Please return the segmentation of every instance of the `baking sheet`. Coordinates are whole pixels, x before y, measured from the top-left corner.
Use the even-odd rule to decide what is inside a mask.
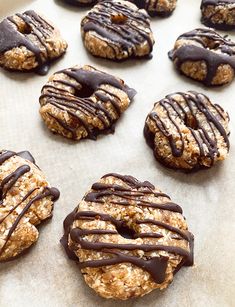
[[[216,306],[225,307],[234,306],[235,271],[234,260],[235,249],[234,240],[235,227],[234,218],[235,139],[234,134],[235,119],[234,82],[227,87],[207,89],[199,84],[178,75],[174,70],[172,64],[168,59],[167,54],[178,35],[201,25],[200,20],[200,0],[178,0],[177,11],[168,19],[151,19],[156,41],[152,60],[134,60],[121,63],[115,63],[92,57],[84,49],[80,35],[80,20],[87,10],[64,5],[52,0],[0,0],[0,18],[29,9],[36,9],[53,21],[58,26],[69,45],[66,55],[52,66],[47,76],[0,71],[0,147],[16,151],[27,150],[31,151],[40,167],[44,170],[51,184],[61,190],[61,196],[55,207],[53,219],[41,227],[39,241],[26,255],[12,262],[0,265],[0,307],[23,306],[114,306],[149,306],[180,307]],[[76,264],[68,260],[59,242],[62,232],[62,222],[66,215],[73,209],[92,183],[108,172],[118,172],[132,175],[141,180],[148,180],[170,195],[174,201],[182,206],[190,228],[195,236],[195,266],[182,269],[176,276],[169,288],[161,292],[156,290],[142,298],[120,303],[100,298],[85,283]],[[208,94],[212,101],[219,103],[229,112],[231,119],[231,149],[229,159],[209,170],[191,174],[184,174],[166,169],[155,161],[150,149],[146,144],[142,132],[145,118],[155,102],[170,92],[196,90]],[[115,135],[101,136],[96,142],[87,140],[76,143],[50,133],[42,122],[38,112],[39,106],[38,99],[41,88],[46,82],[49,75],[58,70],[75,65],[90,64],[124,79],[128,85],[134,87],[138,92],[132,104],[117,124]]]

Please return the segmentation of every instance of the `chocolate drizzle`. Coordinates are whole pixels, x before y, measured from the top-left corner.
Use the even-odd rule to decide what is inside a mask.
[[[34,54],[37,63],[36,72],[43,75],[47,73],[49,68],[49,59],[48,48],[46,44],[46,40],[50,37],[54,30],[54,29],[51,25],[35,12],[32,9],[21,14],[17,14],[15,15],[24,21],[25,25],[24,29],[19,29],[17,23],[13,17],[8,17],[0,23],[0,55],[14,48],[25,46],[29,50]],[[35,37],[38,43],[34,43],[30,37]]]
[[[220,155],[217,145],[217,133],[222,136],[226,145],[228,152],[229,150],[229,141],[228,136],[229,134],[221,123],[225,121],[225,112],[218,105],[214,105],[210,102],[209,98],[202,94],[192,91],[185,93],[180,92],[168,95],[158,103],[162,108],[167,116],[167,118],[175,128],[177,135],[170,132],[166,123],[156,111],[152,111],[147,117],[153,121],[157,128],[168,141],[173,156],[177,158],[182,156],[186,145],[184,142],[183,136],[175,117],[179,118],[187,127],[190,131],[198,147],[200,157],[198,161],[200,165],[200,160],[206,157],[211,160],[210,165],[211,167],[214,163],[215,158]],[[148,143],[153,149],[156,157],[161,163],[165,164],[163,158],[159,157],[157,148],[154,143],[153,139],[155,137],[149,129],[146,121],[144,134]],[[182,104],[175,96],[177,94],[181,96],[184,100],[185,108]],[[205,122],[199,118],[203,113],[203,118],[208,126],[209,132],[205,127]],[[198,165],[192,165],[192,168],[198,168]],[[176,145],[178,142],[179,138],[181,145]]]
[[[190,44],[181,45],[178,49],[174,49],[169,52],[169,57],[176,65],[177,69],[181,71],[181,65],[188,61],[202,61],[206,63],[207,71],[206,75],[204,79],[199,81],[203,82],[207,86],[213,85],[213,81],[217,73],[217,71],[220,65],[229,65],[233,69],[235,69],[235,43],[228,39],[220,35],[214,31],[210,29],[196,29],[180,36],[177,40],[187,40],[196,41],[194,42],[201,45],[201,46]]]
[[[152,277],[155,282],[159,284],[164,282],[166,270],[168,262],[168,257],[159,256],[155,257],[140,258],[136,256],[124,253],[122,251],[128,251],[141,250],[145,252],[163,251],[182,256],[182,261],[179,265],[193,265],[193,235],[186,230],[182,230],[160,221],[147,219],[143,220],[133,220],[131,225],[126,221],[117,219],[109,214],[91,211],[81,211],[77,208],[64,220],[64,235],[61,240],[61,243],[64,247],[69,257],[74,260],[79,260],[72,249],[74,245],[79,245],[82,249],[98,251],[110,255],[109,258],[98,260],[91,260],[79,263],[80,268],[93,267],[99,267],[128,262],[133,264],[147,271]],[[154,192],[155,188],[150,182],[140,182],[133,177],[110,173],[101,178],[104,178],[111,176],[122,181],[127,187],[121,184],[97,183],[93,184],[92,189],[83,199],[87,202],[106,203],[123,205],[123,198],[126,202],[125,205],[133,206],[133,202],[138,206],[145,206],[154,207],[160,210],[166,210],[181,214],[182,210],[178,205],[166,202],[161,200],[161,204],[148,202],[143,199],[144,196],[151,196],[169,198],[166,194]],[[134,241],[132,243],[122,244],[107,242],[103,242],[98,239],[91,242],[86,236],[90,234],[105,235],[105,234],[114,235],[118,235],[119,228],[127,226],[132,229],[135,234],[133,239],[142,238],[154,238],[155,243],[141,243]],[[162,233],[136,232],[134,225],[149,223],[156,225],[161,229],[165,229],[173,233],[172,239],[188,241],[189,250],[173,245],[168,245],[158,244],[158,240],[164,237]],[[80,229],[79,227],[74,227],[74,221],[78,220],[91,221],[98,220],[107,221],[114,225],[116,230],[105,230],[101,229],[95,230]],[[112,202],[112,196],[118,196],[117,201]],[[69,237],[72,242],[72,246],[68,244]]]
[[[235,8],[235,0],[202,0],[201,4],[202,16],[201,20],[203,24],[210,27],[214,27],[214,28],[227,31],[228,30],[234,30],[235,28],[235,20],[234,16]],[[221,6],[223,9],[223,11],[227,11],[227,14],[225,14],[225,18],[221,13]],[[211,13],[208,17],[208,12],[207,8],[211,9]],[[214,11],[212,11],[212,7],[214,7]],[[227,16],[227,20],[225,19]],[[232,17],[232,21],[231,23],[231,19]],[[218,11],[217,9],[218,6]],[[212,19],[215,18],[214,20]]]
[[[33,204],[37,201],[50,196],[52,201],[56,201],[59,197],[59,191],[55,188],[46,187],[35,196],[31,197],[34,192],[40,188],[35,188],[29,191],[22,199],[19,203],[14,206],[10,210],[4,217],[0,218],[0,225],[14,212],[15,212],[20,205],[24,202],[27,201],[26,205],[24,206],[22,210],[17,216],[6,236],[4,245],[0,249],[0,256],[4,251],[12,235],[16,229],[21,220],[28,211]],[[3,179],[0,185],[0,206],[5,204],[4,203],[8,193],[15,185],[20,178],[25,174],[30,171],[30,165],[26,164],[19,167],[9,175]],[[26,158],[33,163],[35,163],[34,159],[30,153],[25,151],[24,152],[16,153],[12,151],[0,151],[0,166],[5,162],[15,156],[19,156],[24,159]]]
[[[96,70],[93,68],[89,70],[81,68],[70,68],[58,72],[57,74],[62,73],[70,78],[70,81],[60,80],[56,80],[53,85],[49,83],[44,86],[42,90],[42,94],[40,98],[41,104],[43,104],[42,98],[46,98],[46,102],[51,104],[57,108],[68,113],[73,119],[73,125],[70,125],[63,121],[48,113],[54,120],[60,124],[63,128],[71,133],[73,139],[77,139],[77,131],[78,127],[82,126],[86,132],[88,138],[95,140],[98,134],[105,133],[114,132],[114,127],[117,120],[121,114],[121,102],[119,97],[108,90],[102,88],[102,85],[109,85],[125,92],[131,101],[137,92],[135,90],[130,88],[121,81],[114,77],[101,71]],[[87,116],[96,117],[103,124],[103,130],[93,127],[86,119]],[[61,88],[60,85],[64,85],[68,86],[74,90],[74,94]],[[116,113],[115,118],[106,106],[108,102],[112,105],[112,109]],[[91,97],[92,96],[98,100],[95,104]],[[74,80],[80,85],[74,85]]]
[[[129,7],[121,2],[111,1],[102,1],[97,4],[97,11],[92,9],[82,21],[81,25],[84,33],[91,31],[93,31],[103,38],[107,43],[110,48],[112,48],[113,54],[118,61],[120,48],[128,54],[128,56],[137,56],[136,51],[137,46],[147,42],[149,49],[148,54],[152,52],[153,44],[154,43],[150,36],[150,32],[142,29],[150,29],[150,23],[148,15],[135,9]]]

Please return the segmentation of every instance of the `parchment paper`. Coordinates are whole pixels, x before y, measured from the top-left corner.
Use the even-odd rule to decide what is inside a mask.
[[[207,89],[197,83],[177,74],[167,56],[167,52],[171,49],[178,35],[200,26],[200,0],[178,0],[177,9],[169,19],[151,19],[156,41],[152,60],[129,61],[122,63],[115,63],[92,57],[84,49],[80,35],[80,20],[88,10],[63,5],[53,0],[0,0],[0,15],[1,19],[8,15],[28,9],[34,9],[44,14],[58,26],[69,45],[66,55],[52,66],[48,75],[43,77],[35,74],[23,74],[0,71],[0,147],[16,151],[27,150],[31,151],[40,167],[44,170],[51,184],[59,188],[62,194],[55,206],[53,219],[41,227],[39,241],[26,255],[12,262],[0,265],[0,307],[23,306],[54,306],[58,307],[77,306],[136,306],[193,307],[210,306],[229,307],[234,305],[235,272],[234,259],[235,250],[234,239],[235,228],[234,217],[235,141],[234,134],[235,116],[234,112],[235,106],[234,96],[235,82],[227,87]],[[175,277],[174,281],[167,290],[161,292],[156,290],[141,299],[124,302],[115,302],[98,297],[85,283],[76,264],[68,260],[59,242],[62,232],[62,221],[69,214],[91,185],[107,172],[118,172],[132,175],[141,180],[148,180],[170,195],[174,201],[182,206],[190,228],[195,236],[195,266],[182,269]],[[154,160],[151,149],[146,145],[142,132],[145,118],[155,102],[170,92],[196,90],[208,94],[212,101],[219,103],[231,114],[231,149],[229,159],[209,170],[187,175],[166,169]],[[42,87],[53,72],[76,64],[90,64],[124,79],[128,85],[134,87],[138,92],[132,104],[117,124],[115,135],[101,136],[96,142],[87,140],[76,143],[50,133],[42,122],[38,112],[39,107],[38,98]]]

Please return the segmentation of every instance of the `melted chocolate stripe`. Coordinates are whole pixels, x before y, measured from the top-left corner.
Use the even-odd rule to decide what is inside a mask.
[[[108,214],[103,214],[91,211],[78,211],[74,216],[74,220],[81,219],[91,218],[91,220],[93,220],[97,218],[103,221],[109,221],[117,227],[117,228],[122,227],[124,222],[116,219],[111,216]]]
[[[90,242],[82,239],[79,235],[78,229],[75,228],[70,231],[70,235],[73,242],[80,244],[83,249],[92,250],[102,251],[104,249],[116,249],[132,251],[135,250],[142,250],[146,252],[157,251],[161,250],[166,251],[170,253],[177,254],[188,259],[190,257],[190,253],[186,250],[185,249],[174,246],[169,246],[158,244],[160,245],[142,244],[119,244],[103,242]]]
[[[118,234],[118,232],[117,231],[102,229],[95,229],[89,230],[91,229],[87,230],[89,229],[78,229],[77,227],[78,232],[80,236],[84,236],[92,234]]]
[[[168,224],[164,223],[163,222],[150,219],[145,219],[143,220],[137,220],[136,223],[139,224],[151,224],[156,225],[160,227],[164,228],[170,231],[174,232],[178,234],[183,238],[188,241],[190,240],[190,236],[188,232],[186,231],[187,230],[183,231],[178,228],[172,226]]]
[[[165,237],[161,234],[157,233],[139,233],[135,235],[134,236],[135,239],[140,238],[145,238],[149,237],[154,238],[160,238]]]
[[[140,200],[142,201],[137,201],[133,198],[127,198],[126,196],[126,199],[136,201],[136,205],[138,206],[142,206],[147,207],[170,211],[180,213],[182,214],[182,208],[178,205],[174,203],[170,202],[162,204],[147,202],[149,201]],[[110,201],[110,203],[123,206],[133,206],[130,202],[124,201]],[[95,202],[103,203],[105,202],[97,201]]]
[[[80,262],[79,265],[80,269],[87,267],[98,267],[110,265],[113,265],[128,262],[126,263],[131,263],[141,268],[149,273],[157,284],[161,284],[165,280],[165,276],[168,260],[168,259],[169,258],[160,256],[161,257],[154,257],[151,259],[147,260],[127,255],[122,253],[116,252],[108,252],[116,255],[116,257],[105,259],[93,261]]]
[[[11,151],[2,151],[4,152],[0,152],[0,164],[2,164],[9,159],[15,155],[16,155],[16,153]]]
[[[155,189],[154,185],[147,181],[141,182],[134,178],[135,177],[125,175],[121,175],[116,173],[109,173],[105,175],[101,178],[105,178],[111,176],[120,179],[129,185],[129,186],[137,188],[144,187],[149,188],[151,190]],[[169,198],[166,194],[162,193],[164,195]]]
[[[16,211],[14,210],[18,208],[17,207],[21,205],[36,189],[37,191],[37,188],[30,190],[17,205],[12,208],[4,217],[0,219],[0,224],[14,211]]]
[[[137,206],[143,206],[157,208],[162,210],[166,210],[176,212],[182,213],[182,210],[180,206],[174,203],[170,202],[169,202],[162,204],[154,203],[143,200],[136,200],[135,196],[143,196],[145,195],[141,193],[137,194],[131,194],[129,195],[134,197],[130,197],[121,193],[113,192],[109,190],[105,191],[103,190],[100,192],[91,192],[86,195],[84,199],[86,201],[91,202],[104,203],[104,201],[98,198],[113,195],[132,201],[135,201]],[[110,201],[110,203],[111,203],[124,206],[130,206],[131,204],[130,202],[122,201]]]
[[[21,176],[22,176],[26,173],[30,171],[30,167],[27,165],[23,165],[18,168],[12,173],[3,179],[0,186],[1,197],[3,200],[6,196],[6,195],[15,184]],[[5,190],[4,192],[2,191]]]

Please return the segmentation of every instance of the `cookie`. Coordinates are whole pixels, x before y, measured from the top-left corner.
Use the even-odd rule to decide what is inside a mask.
[[[132,2],[137,6],[142,9],[145,9],[151,17],[152,16],[157,16],[166,17],[170,16],[175,9],[177,1],[178,0],[130,0],[130,2]]]
[[[39,232],[36,226],[52,216],[53,204],[59,197],[59,191],[55,188],[51,188],[43,173],[36,165],[32,155],[28,152],[14,153],[16,152],[2,150],[0,153],[0,262],[11,260],[18,256],[36,242],[39,236]]]
[[[206,86],[223,85],[231,82],[234,78],[235,60],[235,43],[226,37],[223,37],[211,29],[207,28],[198,29],[185,33],[178,37],[173,50],[169,52],[169,57],[173,62],[177,70],[188,77],[201,82]]]
[[[74,6],[83,7],[94,5],[97,1],[98,0],[61,0],[59,1],[63,1],[63,2]]]
[[[193,264],[193,235],[189,232],[186,221],[182,214],[182,208],[171,201],[170,197],[160,191],[147,181],[141,182],[131,176],[125,176],[117,174],[107,174],[96,183],[92,187],[80,202],[78,206],[64,221],[64,235],[61,242],[70,258],[77,261],[86,283],[102,297],[120,299],[124,300],[145,295],[155,289],[164,289],[172,282],[174,274],[184,265],[188,266]]]
[[[202,0],[201,5],[201,10],[202,16],[201,20],[203,24],[207,25],[207,26],[222,30],[234,30],[235,28],[235,0]]]
[[[87,65],[83,67],[78,66],[60,71],[51,76],[47,84],[42,89],[40,100],[40,113],[45,123],[50,130],[67,138],[78,140],[82,138],[89,138],[95,140],[98,134],[114,133],[114,127],[121,114],[126,110],[137,91],[128,87],[123,80],[96,69]]]
[[[166,97],[155,104],[153,109],[148,115],[145,124],[144,132],[147,142],[153,150],[155,156],[158,161],[167,167],[187,171],[191,171],[211,167],[218,161],[224,160],[227,156],[229,151],[229,126],[229,115],[223,110],[221,106],[212,103],[209,98],[202,94],[192,91],[184,93],[176,93],[168,95]]]
[[[66,51],[67,47],[66,41],[62,39],[58,30],[49,22],[43,17],[34,11],[30,10],[20,14],[16,14],[10,17],[5,18],[0,24],[0,66],[9,70],[24,71],[24,72],[33,70],[42,75],[47,73],[49,69],[49,65],[51,61],[61,56]]]
[[[132,57],[145,57],[151,54],[154,42],[153,34],[150,28],[150,20],[146,11],[138,9],[134,4],[128,1],[118,0],[111,1],[102,1],[95,5],[81,21],[81,31],[84,44],[88,51],[95,56],[115,60],[123,60]]]

